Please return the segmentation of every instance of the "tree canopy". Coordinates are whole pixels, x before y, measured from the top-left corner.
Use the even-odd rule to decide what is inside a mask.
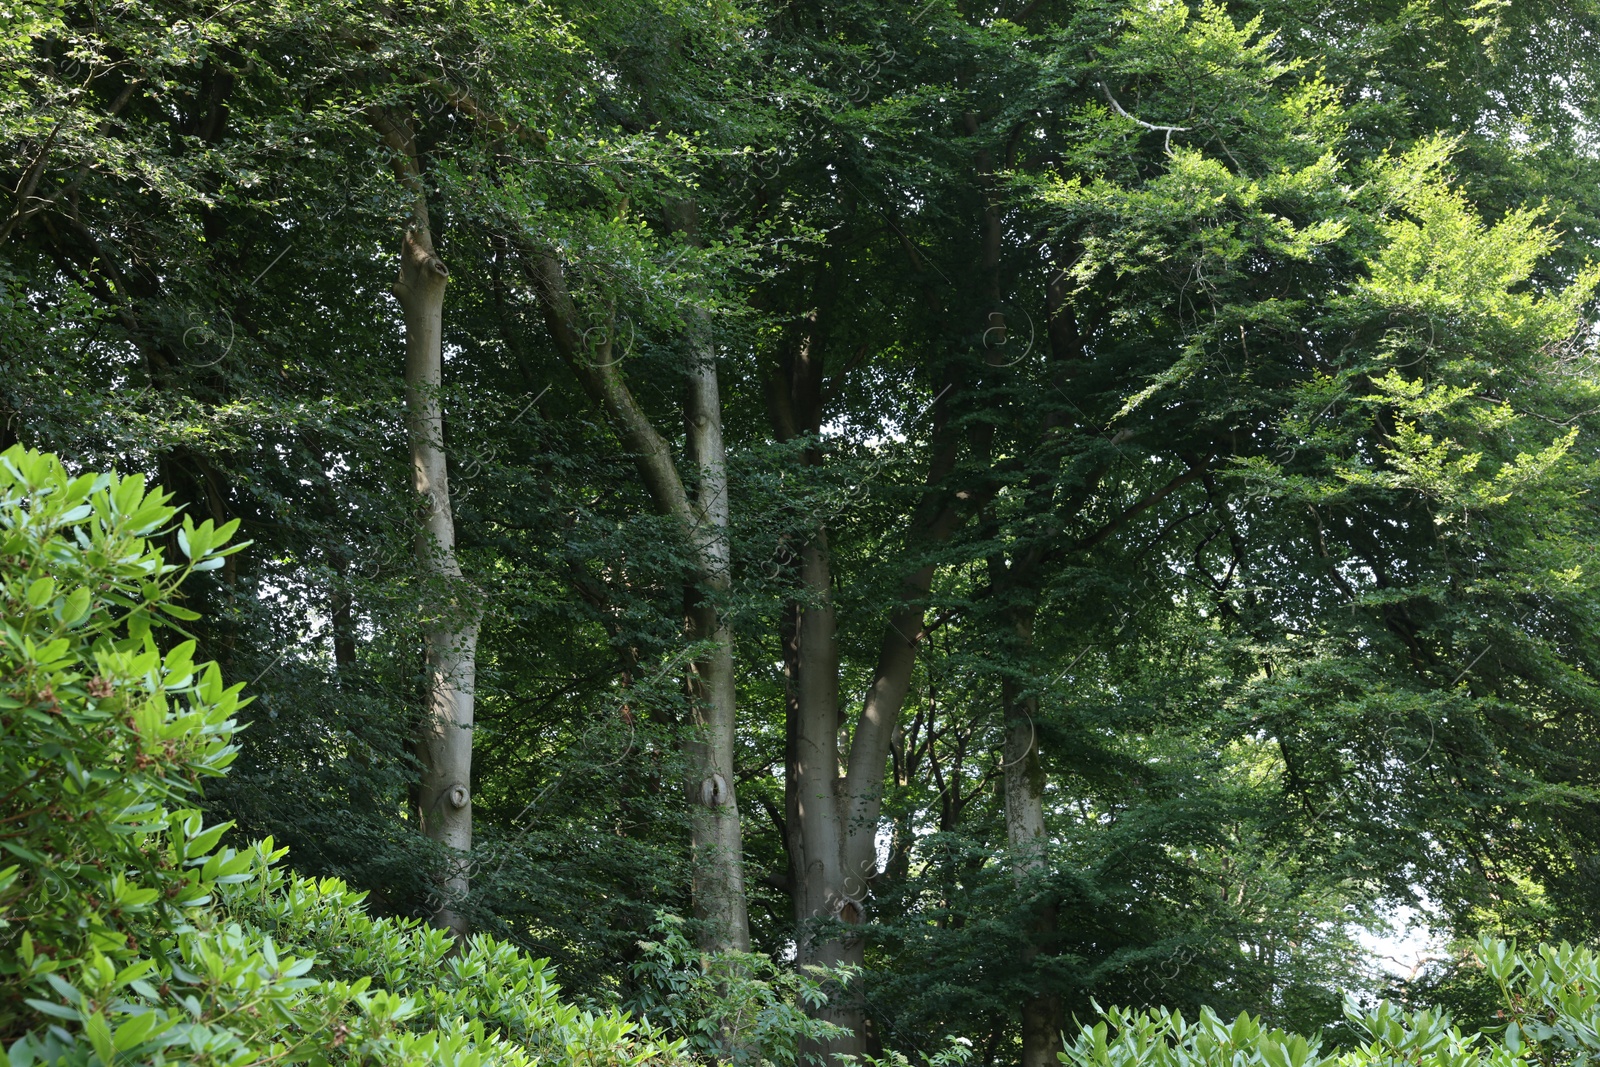
[[[331,913],[364,892],[361,918],[427,955],[479,934],[467,958],[541,982],[527,959],[549,958],[574,1002],[702,1030],[661,1056],[944,1055],[957,1038],[983,1063],[1112,1062],[1116,1047],[1061,1034],[1108,1003],[1216,1016],[1119,1016],[1109,1025],[1186,1049],[1241,1012],[1345,1046],[1362,1039],[1343,999],[1385,992],[1487,1020],[1511,978],[1475,962],[1480,937],[1592,940],[1600,907],[1599,375],[1595,363],[1600,11],[1588,0],[1287,3],[1276,0],[840,0],[336,3],[20,2],[0,13],[0,446],[0,478],[128,515],[135,549],[5,547],[7,641],[116,610],[115,656],[155,655],[169,675],[215,660],[194,698],[240,732],[160,757],[207,786],[153,785],[204,872],[220,824],[257,883]],[[0,939],[116,954],[27,880]],[[1372,933],[1409,908],[1450,946],[1406,979],[1373,960]],[[79,771],[30,763],[17,813],[48,804]],[[733,1038],[739,996],[767,1011],[762,1038]],[[31,681],[7,699],[58,725]],[[128,741],[87,732],[82,767]],[[195,561],[180,592],[160,568]]]

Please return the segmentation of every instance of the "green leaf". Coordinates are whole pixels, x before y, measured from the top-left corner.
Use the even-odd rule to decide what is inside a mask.
[[[55,582],[53,578],[43,577],[32,582],[26,593],[26,601],[30,607],[37,608],[42,607],[50,601],[55,589]]]
[[[121,1052],[130,1050],[145,1040],[149,1035],[159,1020],[156,1012],[152,1010],[130,1017],[118,1026],[112,1036],[112,1042],[116,1050]]]
[[[62,611],[62,624],[69,626],[76,626],[87,617],[92,601],[91,593],[87,588],[79,587],[71,592],[66,599]]]
[[[14,840],[0,840],[0,848],[4,848],[11,853],[21,859],[35,865],[42,865],[46,862],[43,856],[19,842]]]
[[[81,1012],[53,1002],[32,998],[25,998],[25,1002],[36,1010],[52,1017],[77,1022],[81,1019]]]
[[[31,1038],[26,1035],[13,1043],[4,1061],[9,1067],[30,1067],[37,1059]]]
[[[104,1065],[109,1065],[114,1062],[116,1051],[109,1025],[101,1012],[95,1011],[84,1020],[84,1030],[92,1045]]]

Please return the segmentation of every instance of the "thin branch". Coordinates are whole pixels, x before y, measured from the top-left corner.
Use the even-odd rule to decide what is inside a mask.
[[[548,145],[548,138],[543,132],[518,122],[510,122],[484,106],[469,92],[445,78],[424,78],[424,83],[439,94],[451,106],[497,136],[506,137],[541,148]]]
[[[1125,510],[1095,532],[1077,540],[1068,547],[1068,551],[1082,551],[1102,543],[1129,521],[1159,503],[1176,490],[1200,478],[1209,468],[1195,467],[1155,490]]]
[[[1117,114],[1143,128],[1152,131],[1165,133],[1165,149],[1170,153],[1170,138],[1173,133],[1179,133],[1190,132],[1191,128],[1178,126],[1153,124],[1145,121],[1128,112],[1114,97],[1106,83],[1102,81],[1098,83],[1104,95]]]

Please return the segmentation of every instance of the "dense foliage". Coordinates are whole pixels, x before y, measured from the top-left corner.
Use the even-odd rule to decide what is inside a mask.
[[[1192,1022],[1176,1012],[1109,1010],[1104,1021],[1082,1029],[1061,1054],[1061,1062],[1079,1067],[1196,1067],[1213,1064],[1247,1064],[1265,1067],[1355,1067],[1360,1064],[1402,1062],[1435,1065],[1489,1064],[1500,1067],[1585,1061],[1600,1040],[1595,1027],[1600,955],[1567,943],[1518,952],[1516,946],[1486,938],[1475,947],[1474,957],[1498,992],[1502,1022],[1485,1031],[1461,1030],[1446,1013],[1426,1009],[1408,1012],[1385,1000],[1369,1008],[1347,1002],[1345,1012],[1354,1036],[1347,1050],[1328,1050],[1315,1038],[1263,1027],[1259,1018],[1243,1014],[1229,1024],[1207,1008]]]
[[[229,824],[208,825],[195,807],[200,779],[221,775],[236,754],[232,742],[242,685],[224,688],[216,663],[194,664],[192,640],[160,653],[156,633],[195,613],[179,604],[178,587],[191,572],[211,570],[243,545],[225,545],[232,530],[184,522],[178,529],[184,564],[168,564],[149,538],[167,530],[177,510],[137,475],[67,474],[57,458],[14,446],[0,457],[0,523],[7,537],[0,558],[6,593],[4,668],[10,682],[0,754],[5,769],[4,846],[18,862],[0,871],[0,1032],[11,1067],[40,1064],[507,1063],[639,1064],[677,1061],[682,1047],[614,1012],[596,1014],[562,1003],[546,965],[485,936],[456,951],[449,936],[412,920],[372,918],[344,882],[286,873],[271,839],[241,850],[218,845]]]
[[[1355,1043],[1342,998],[1389,992],[1487,1024],[1497,995],[1468,951],[1480,935],[1585,942],[1600,916],[1600,668],[1595,345],[1600,10],[1589,0],[1294,0],[792,0],[351,3],[19,0],[0,18],[0,440],[61,456],[11,459],[7,542],[5,620],[19,673],[0,710],[55,740],[5,748],[6,953],[30,951],[86,1001],[6,954],[5,1031],[17,1031],[26,997],[56,1005],[69,1037],[118,998],[92,968],[181,967],[192,950],[319,960],[297,977],[268,960],[237,972],[365,1042],[458,1041],[538,1056],[558,1031],[582,1045],[633,1010],[689,1042],[658,1054],[774,1061],[820,1051],[1050,1065],[1066,1024],[1106,1004],[1235,1015]],[[1369,935],[1400,907],[1425,916],[1446,947],[1404,981],[1377,967]],[[1177,1049],[1222,1025],[1118,1016]],[[588,1016],[566,1016],[542,970],[507,948],[552,962]],[[413,1004],[403,1026],[371,1021],[378,990]],[[448,961],[441,926],[482,939]],[[205,1023],[159,994],[173,1028]]]

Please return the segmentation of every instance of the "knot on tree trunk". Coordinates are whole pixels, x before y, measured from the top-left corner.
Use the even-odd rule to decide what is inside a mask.
[[[458,783],[453,785],[447,790],[445,795],[448,803],[455,809],[459,810],[466,807],[470,798],[469,791],[465,785]]]
[[[729,802],[730,792],[726,780],[719,774],[714,774],[702,781],[700,792],[700,801],[703,806],[710,808],[725,806]]]

